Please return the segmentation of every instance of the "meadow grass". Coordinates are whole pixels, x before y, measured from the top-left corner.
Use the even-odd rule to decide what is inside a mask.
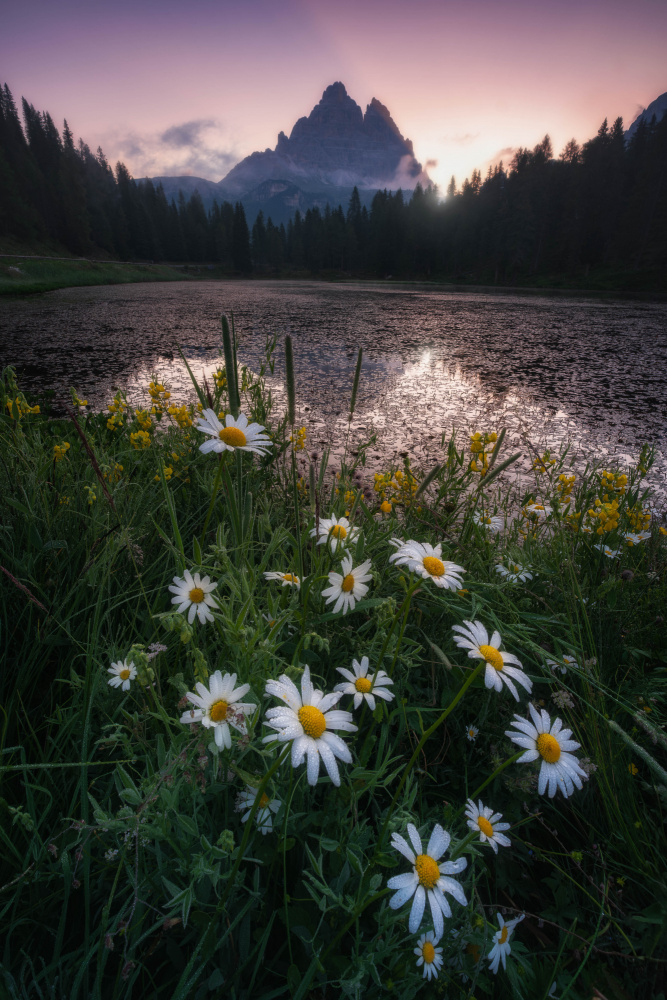
[[[92,413],[74,391],[66,418],[26,400],[9,368],[0,381],[0,560],[2,668],[0,675],[0,997],[328,998],[432,995],[587,1000],[661,997],[667,967],[666,810],[667,532],[641,485],[652,456],[645,448],[633,470],[590,466],[575,477],[567,451],[533,456],[534,482],[516,479],[500,428],[483,428],[463,444],[451,438],[436,469],[394,468],[370,478],[348,458],[333,472],[325,455],[309,458],[305,431],[295,426],[298,385],[288,376],[288,413],[277,415],[262,376],[272,365],[272,342],[260,372],[238,369],[234,336],[223,322],[224,348],[214,386],[196,386],[196,404],[172,401],[167,387],[153,379],[143,409],[132,409],[119,391],[104,413]],[[555,719],[573,731],[579,788],[561,784],[553,798],[538,791],[538,771],[554,757]],[[514,714],[527,719],[529,703],[548,714],[552,742],[534,764],[517,760],[523,750],[508,738]],[[446,863],[443,934],[428,904],[420,920],[411,896],[397,906],[395,877],[439,896],[433,866]],[[480,622],[488,631],[477,658],[455,642],[463,622]],[[321,702],[308,684],[330,693],[356,661],[351,694]],[[521,661],[517,701],[502,680],[513,676],[503,653]],[[465,815],[468,798],[492,809],[483,823]],[[307,761],[294,766],[290,748],[306,732]],[[237,417],[240,411],[270,434],[268,446]],[[397,835],[412,840],[412,859],[395,848]],[[225,434],[210,422],[227,413]],[[497,836],[497,854],[480,835]],[[204,441],[226,449],[202,454]],[[239,451],[241,437],[259,453]]]
[[[0,263],[0,296],[19,296],[75,286],[161,281],[184,281],[189,277],[183,270],[165,265],[137,264],[110,261],[106,262],[79,260],[27,260],[20,257],[5,257]]]

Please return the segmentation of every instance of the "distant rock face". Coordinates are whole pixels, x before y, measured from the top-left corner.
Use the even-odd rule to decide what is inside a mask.
[[[412,143],[403,137],[386,107],[374,98],[364,112],[347,93],[343,84],[337,81],[324,91],[322,98],[309,115],[298,120],[288,137],[281,131],[275,149],[251,154],[233,168],[218,185],[226,196],[240,196],[266,181],[279,180],[294,184],[304,191],[320,191],[329,187],[370,189],[391,188],[413,189],[419,181],[426,185],[429,180],[414,156]]]
[[[632,138],[641,121],[649,123],[655,114],[656,121],[660,121],[667,112],[667,91],[657,98],[643,111],[635,119],[624,134],[626,141]]]

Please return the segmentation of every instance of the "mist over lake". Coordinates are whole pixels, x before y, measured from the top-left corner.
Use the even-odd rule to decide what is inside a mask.
[[[239,359],[254,368],[262,357],[267,336],[278,336],[275,371],[268,381],[280,401],[283,393],[282,339],[287,332],[294,336],[299,422],[309,426],[309,450],[343,443],[350,389],[358,348],[364,348],[364,361],[353,434],[377,432],[377,445],[369,454],[371,467],[401,462],[407,452],[414,464],[430,465],[442,456],[441,436],[507,427],[509,440],[526,452],[571,441],[583,458],[634,460],[644,440],[656,444],[658,455],[650,481],[662,488],[667,480],[665,406],[667,371],[667,303],[434,290],[430,287],[257,281],[210,282],[63,289],[26,300],[0,302],[0,365],[13,364],[26,392],[50,388],[66,396],[70,384],[96,408],[104,407],[119,386],[136,405],[147,403],[145,386],[156,372],[178,402],[193,397],[192,385],[177,350],[180,345],[196,376],[209,375],[222,363],[220,356],[220,314],[233,312],[240,344]]]

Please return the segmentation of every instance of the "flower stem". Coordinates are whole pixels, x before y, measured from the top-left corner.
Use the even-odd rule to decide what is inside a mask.
[[[485,662],[481,661],[475,669],[468,676],[455,696],[438,718],[423,734],[403,772],[401,779],[390,804],[377,844],[375,855],[379,852],[383,844],[387,829],[397,801],[413,765],[427,740],[438,728],[462,698],[468,688],[480,673],[485,666]]]
[[[221,455],[219,459],[211,497],[200,540],[200,547],[203,553],[205,536],[212,513],[215,501],[219,487],[223,464],[223,456]]]
[[[291,745],[289,742],[264,776],[258,788],[250,814],[246,823],[242,840],[239,847],[236,861],[224,892],[217,906],[218,913],[223,910],[229,894],[233,886],[251,834],[253,822],[266,787],[271,778],[290,751]]]
[[[494,770],[494,772],[473,792],[469,794],[468,798],[474,801],[477,796],[501,773],[511,764],[517,761],[524,751],[519,751]],[[455,815],[455,820],[465,811],[465,804]]]

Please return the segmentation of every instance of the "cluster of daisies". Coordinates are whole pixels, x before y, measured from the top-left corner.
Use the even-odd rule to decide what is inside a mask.
[[[350,764],[353,757],[344,737],[357,731],[352,712],[337,707],[345,696],[351,697],[353,711],[365,706],[374,711],[377,698],[389,703],[394,697],[391,678],[381,669],[372,670],[367,655],[350,668],[336,668],[344,679],[328,694],[313,685],[308,665],[303,670],[299,688],[288,674],[266,681],[265,694],[279,703],[267,710],[263,722],[268,731],[262,742],[289,748],[292,768],[305,763],[308,784],[317,784],[322,764],[333,785],[340,786],[339,762]],[[433,929],[420,935],[414,950],[425,978],[436,976],[442,964],[444,918],[453,915],[448,897],[467,906],[466,895],[456,878],[468,865],[465,857],[443,860],[451,844],[451,835],[436,823],[425,849],[416,826],[407,824],[408,840],[394,831],[391,845],[407,860],[412,870],[389,878],[387,885],[394,893],[388,905],[396,910],[411,901],[408,925],[411,933],[419,932],[428,902]],[[524,751],[517,762],[541,761],[537,790],[553,797],[559,788],[566,797],[587,778],[572,751],[580,747],[560,721],[529,704],[530,719],[515,714],[513,727],[505,734]],[[210,728],[218,751],[232,748],[232,731],[247,737],[249,717],[256,715],[257,704],[241,700],[251,691],[249,683],[237,685],[237,673],[212,673],[208,687],[199,681],[185,696],[192,706],[181,715],[181,724]],[[341,557],[340,572],[330,571],[322,596],[335,612],[348,613],[367,594],[372,576],[370,559],[355,567],[347,546],[358,541],[361,532],[344,517],[320,518],[310,533],[318,545],[327,545],[332,555]],[[518,686],[530,694],[533,685],[516,656],[503,649],[499,631],[490,634],[480,620],[453,626],[455,644],[484,665],[484,685],[500,694],[505,688],[519,701]],[[444,590],[461,590],[464,568],[443,558],[442,546],[394,538],[389,562]],[[200,448],[203,453],[242,450],[265,455],[272,444],[260,425],[227,415],[223,424],[211,408],[197,426],[209,438]],[[176,612],[186,614],[191,625],[196,615],[201,625],[214,620],[216,582],[187,570],[169,586]],[[502,815],[480,801],[468,800],[465,811],[470,834],[495,851],[511,844]],[[270,834],[282,801],[246,784],[235,805],[245,823],[253,813],[260,833]],[[488,959],[494,974],[510,951],[509,938],[521,918],[505,924],[499,913],[499,924]],[[126,660],[111,664],[109,684],[127,691],[137,675],[136,667]],[[299,590],[302,580],[292,572],[265,572],[265,578]],[[511,583],[531,579],[531,575],[518,564],[497,568]],[[481,515],[479,523],[500,531],[500,519]],[[549,663],[554,668],[567,669],[568,656]],[[469,725],[468,739],[476,739],[477,729]]]

